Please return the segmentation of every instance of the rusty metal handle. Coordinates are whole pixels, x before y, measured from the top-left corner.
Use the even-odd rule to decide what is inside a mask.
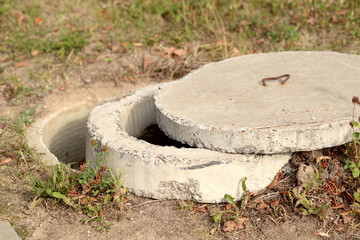
[[[277,80],[285,77],[285,78],[281,83],[281,85],[284,85],[286,81],[290,78],[290,74],[286,74],[276,77],[270,77],[262,79],[263,86],[267,86],[265,82],[265,81],[272,80]]]

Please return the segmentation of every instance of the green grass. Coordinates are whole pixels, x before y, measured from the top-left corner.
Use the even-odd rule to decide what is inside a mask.
[[[52,53],[59,55],[67,55],[72,51],[81,52],[87,44],[97,42],[105,48],[110,44],[139,42],[147,46],[152,46],[161,44],[182,47],[186,42],[199,41],[204,44],[216,45],[219,40],[226,39],[220,58],[229,57],[230,49],[235,47],[243,53],[306,49],[318,49],[339,50],[344,49],[355,53],[359,53],[360,20],[358,16],[360,15],[359,1],[336,1],[314,0],[292,1],[268,0],[259,1],[211,0],[201,0],[197,1],[185,0],[174,1],[164,0],[152,1],[148,0],[112,1],[79,0],[69,1],[45,1],[33,0],[25,2],[20,0],[0,0],[0,27],[2,31],[0,38],[0,53],[7,54],[15,61],[26,56],[31,58],[31,52],[35,50],[41,53]],[[39,17],[42,21],[38,22]]]

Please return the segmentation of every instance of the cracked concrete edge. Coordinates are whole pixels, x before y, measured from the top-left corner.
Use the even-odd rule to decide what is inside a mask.
[[[190,146],[195,146],[222,152],[252,154],[250,153],[261,154],[290,153],[300,151],[308,151],[321,149],[340,145],[352,141],[352,130],[349,124],[351,118],[316,126],[301,128],[297,127],[285,129],[273,129],[270,133],[268,129],[248,129],[239,134],[240,129],[225,129],[198,123],[188,121],[174,116],[156,104],[156,117],[159,127],[167,136]],[[215,134],[218,138],[213,138]]]
[[[98,106],[91,112],[87,122],[88,128],[86,158],[94,162],[95,158],[94,150],[89,147],[92,138],[100,144],[99,151],[103,146],[107,146],[108,152],[106,163],[113,171],[118,173],[123,169],[124,185],[137,195],[159,199],[189,199],[201,202],[224,202],[224,194],[231,194],[238,201],[242,195],[241,180],[247,176],[246,186],[251,191],[260,191],[270,184],[278,171],[290,158],[292,154],[256,155],[234,154],[224,153],[203,149],[181,148],[156,146],[136,138],[145,127],[156,123],[154,99],[154,92],[162,85],[156,85],[137,90],[133,95],[121,99],[117,101]]]

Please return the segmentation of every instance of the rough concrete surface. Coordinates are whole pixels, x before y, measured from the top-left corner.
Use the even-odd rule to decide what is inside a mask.
[[[360,56],[330,52],[280,52],[278,53],[267,53],[242,56],[206,65],[177,81],[164,85],[155,95],[155,103],[157,111],[157,119],[159,126],[169,137],[190,145],[230,153],[255,153],[268,154],[288,152],[315,150],[342,144],[351,140],[352,136],[352,131],[348,124],[352,116],[352,105],[351,100],[353,96],[359,95],[360,85]],[[277,76],[290,73],[290,78],[283,86],[280,80],[266,82],[268,86],[263,86],[261,79]]]
[[[12,228],[11,224],[7,221],[0,221],[0,240],[20,240],[20,239],[17,234],[15,230]]]
[[[100,145],[98,151],[101,151],[103,146],[107,146],[108,154],[106,164],[118,173],[123,169],[125,175],[124,184],[137,195],[160,199],[191,199],[200,202],[223,202],[225,194],[230,194],[238,200],[242,195],[241,180],[247,176],[246,186],[251,191],[258,191],[264,188],[272,182],[276,174],[281,167],[288,162],[291,154],[257,155],[229,154],[204,149],[165,147],[154,145],[136,138],[147,127],[156,123],[154,100],[154,92],[163,85],[155,85],[137,90],[131,95],[117,101],[98,106],[91,112],[87,123],[88,129],[86,159],[95,160],[93,149],[90,146],[90,140],[96,140]]]
[[[85,158],[85,141],[87,129],[86,124],[87,118],[91,110],[97,105],[117,99],[130,88],[125,86],[122,88],[116,88],[112,87],[106,88],[69,90],[62,95],[56,95],[55,99],[49,98],[43,109],[38,109],[37,119],[27,130],[27,141],[30,147],[34,147],[42,156],[43,161],[52,165],[60,162],[69,163],[78,163]]]

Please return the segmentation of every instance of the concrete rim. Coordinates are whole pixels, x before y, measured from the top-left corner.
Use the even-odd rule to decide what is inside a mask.
[[[92,138],[100,144],[100,149],[106,145],[108,149],[107,165],[116,172],[123,170],[126,176],[124,180],[126,186],[137,195],[160,199],[191,199],[200,202],[223,202],[225,194],[230,194],[238,200],[242,196],[241,181],[243,177],[247,177],[246,187],[252,191],[260,191],[271,183],[278,170],[290,160],[291,154],[259,155],[246,155],[222,153],[204,149],[181,148],[156,146],[136,138],[142,130],[148,126],[156,123],[154,99],[154,94],[163,84],[143,88],[136,91],[131,95],[117,101],[98,106],[92,111],[88,119],[87,149],[86,154],[87,158],[94,162],[94,153],[90,145]]]
[[[59,95],[51,95],[45,98],[45,105],[40,111],[40,116],[37,116],[36,121],[27,128],[26,137],[28,145],[36,150],[41,156],[41,160],[46,164],[55,165],[61,162],[68,163],[70,162],[77,163],[82,160],[85,156],[86,120],[91,110],[96,106],[103,103],[115,100],[124,95],[124,89],[111,87],[112,88],[82,89],[71,89]]]

